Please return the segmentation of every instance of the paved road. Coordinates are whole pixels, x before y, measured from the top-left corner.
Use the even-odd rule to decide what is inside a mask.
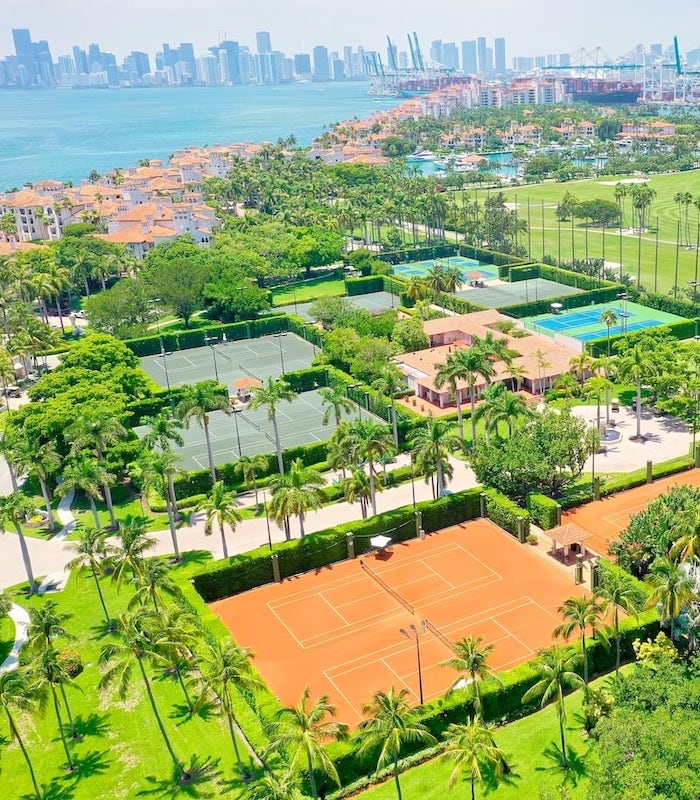
[[[60,571],[72,557],[67,542],[26,538],[36,578]],[[16,534],[7,532],[0,536],[0,588],[5,588],[26,580]],[[268,543],[266,520],[264,516],[257,519],[243,521],[232,535],[227,528],[227,539],[229,554],[242,553]],[[305,524],[306,532],[311,533],[337,524],[361,519],[359,503],[352,504],[341,502],[309,513]],[[223,556],[221,543],[218,531],[210,536],[204,536],[204,522],[200,521],[193,525],[179,528],[178,539],[181,551],[194,550],[210,550],[216,559]],[[412,503],[412,487],[410,483],[385,490],[377,495],[377,511],[382,512]],[[476,486],[477,482],[473,473],[464,462],[453,460],[454,478],[448,488],[453,492]],[[172,553],[172,544],[169,530],[156,532],[157,545],[150,553],[162,555]],[[432,499],[431,489],[420,478],[414,482],[416,501]],[[270,522],[271,539],[274,543],[284,541],[284,533],[275,523]],[[291,521],[292,538],[299,538],[298,520],[294,517]],[[397,465],[405,464],[406,456],[400,456]]]

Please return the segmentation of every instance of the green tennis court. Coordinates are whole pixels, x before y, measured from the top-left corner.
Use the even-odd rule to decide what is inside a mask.
[[[467,283],[471,280],[498,279],[498,268],[493,265],[484,263],[477,260],[461,256],[453,256],[448,258],[440,258],[411,262],[405,262],[394,265],[393,272],[397,277],[408,279],[415,277],[424,277],[428,275],[430,269],[437,265],[444,267],[456,267],[460,269],[463,281]]]
[[[400,299],[398,295],[383,291],[379,291],[362,295],[348,296],[344,296],[344,299],[357,308],[365,309],[371,313],[380,313],[395,307],[400,304]],[[311,302],[306,302],[283,306],[280,306],[277,310],[290,314],[295,314],[301,317],[308,322],[314,321],[308,312],[313,303]]]
[[[285,332],[280,335],[274,335],[232,342],[225,342],[219,339],[201,347],[150,356],[141,359],[141,365],[148,375],[164,388],[196,383],[208,379],[217,379],[228,386],[233,380],[252,376],[263,380],[270,376],[278,376],[283,373],[309,368],[316,350],[313,344],[294,334]]]
[[[272,454],[275,450],[273,427],[264,408],[253,410],[243,405],[243,410],[237,413],[213,412],[209,415],[209,427],[214,463],[218,465],[231,462],[243,455]],[[278,406],[276,414],[282,449],[328,440],[335,429],[335,420],[332,413],[328,425],[323,425],[324,406],[319,392],[315,390],[297,395],[291,403],[284,402]],[[182,468],[187,470],[198,469],[208,469],[208,460],[203,430],[194,422],[190,428],[182,431],[184,442],[182,447],[173,447],[183,455]],[[371,418],[378,422],[384,422],[355,404],[352,413],[342,412],[341,419]],[[147,431],[144,425],[134,429],[141,438]]]
[[[675,322],[683,321],[683,317],[654,309],[632,302],[620,300],[615,302],[594,304],[579,308],[564,310],[557,314],[551,313],[525,318],[524,322],[526,327],[537,332],[551,336],[559,334],[585,341],[604,339],[608,336],[608,328],[601,320],[603,312],[610,309],[616,314],[617,322],[610,326],[610,335],[649,329]]]

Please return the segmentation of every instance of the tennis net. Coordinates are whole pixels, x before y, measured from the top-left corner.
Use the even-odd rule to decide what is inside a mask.
[[[262,382],[262,378],[251,371],[249,370],[241,364],[239,362],[238,367],[244,374],[245,374]]]
[[[360,560],[360,564],[363,570],[368,574],[388,593],[408,610],[412,614],[416,613],[414,607],[404,596],[394,589],[374,570],[362,560]]]
[[[454,651],[454,643],[434,624],[427,618],[425,621],[425,627],[446,645],[450,650],[450,651]]]

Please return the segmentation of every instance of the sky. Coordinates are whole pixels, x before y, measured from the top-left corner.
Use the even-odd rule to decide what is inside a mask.
[[[254,47],[256,31],[269,30],[273,48],[289,54],[308,52],[319,42],[334,50],[350,45],[385,51],[388,33],[402,50],[407,49],[406,33],[416,30],[426,55],[431,40],[459,41],[479,37],[506,36],[508,61],[514,56],[591,50],[601,45],[613,58],[625,54],[639,43],[671,43],[673,35],[679,35],[682,53],[700,46],[699,0],[676,0],[669,6],[658,0],[500,0],[486,0],[480,3],[461,0],[272,0],[252,3],[241,0],[36,0],[0,0],[0,57],[14,53],[11,28],[31,28],[33,40],[48,39],[54,57],[69,52],[74,43],[86,48],[92,41],[121,58],[132,50],[142,50],[153,55],[164,43],[194,42],[197,54],[226,37]]]

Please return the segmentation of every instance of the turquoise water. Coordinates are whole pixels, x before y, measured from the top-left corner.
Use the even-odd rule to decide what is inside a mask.
[[[100,172],[117,167],[127,167],[147,158],[168,158],[176,149],[191,145],[267,140],[272,141],[294,134],[300,144],[308,145],[327,125],[354,117],[367,118],[373,111],[397,105],[398,99],[382,98],[379,102],[366,94],[367,84],[360,82],[196,88],[97,90],[63,90],[28,92],[0,92],[0,190],[47,178],[78,181],[95,168]]]

